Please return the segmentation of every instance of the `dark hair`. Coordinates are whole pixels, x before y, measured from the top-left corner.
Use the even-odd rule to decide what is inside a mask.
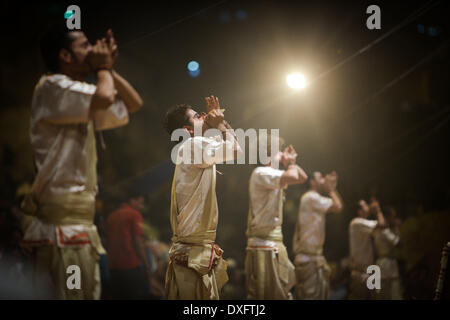
[[[353,207],[353,211],[358,215],[359,210],[363,209],[361,203],[364,199],[362,199],[362,198],[354,202]]]
[[[59,54],[61,49],[66,49],[71,51],[70,45],[76,39],[70,35],[73,31],[66,29],[68,28],[63,24],[55,24],[50,27],[41,39],[40,44],[40,50],[42,58],[47,69],[51,72],[59,72]],[[78,31],[80,30],[73,30]]]
[[[181,128],[185,125],[190,125],[188,117],[186,114],[187,110],[193,108],[189,105],[185,104],[181,104],[173,107],[168,110],[165,117],[164,126],[167,132],[168,132],[170,136],[175,129]]]
[[[362,199],[360,199],[356,201],[354,205],[356,209],[357,212],[359,210],[363,208],[362,207],[361,203]]]
[[[396,212],[394,207],[390,205],[387,205],[382,208],[382,212],[384,213],[386,217],[390,217],[394,211],[395,212]]]
[[[307,181],[306,179],[305,184],[307,187],[311,187],[311,180],[314,180],[315,178],[315,173],[319,171],[315,170],[312,170],[314,171],[310,171],[306,172],[307,176]]]

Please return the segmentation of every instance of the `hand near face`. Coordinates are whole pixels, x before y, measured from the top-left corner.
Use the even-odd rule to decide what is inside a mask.
[[[209,111],[205,118],[205,122],[209,128],[219,128],[219,126],[223,126],[224,118],[224,116],[220,109],[211,109],[213,110]]]
[[[92,48],[92,49],[89,53],[86,58],[88,63],[94,71],[101,67],[112,68],[114,62],[112,57],[111,52],[105,39],[97,40],[96,44]]]
[[[211,110],[218,109],[219,111],[220,107],[219,98],[218,98],[214,96],[209,96],[211,97],[205,97],[206,107],[207,112],[208,114]]]
[[[287,165],[291,165],[296,163],[297,154],[295,150],[292,145],[289,145],[289,146],[285,148],[283,154],[283,158],[287,163]]]
[[[371,201],[369,206],[371,213],[375,214],[381,211],[380,205],[377,199],[373,197],[372,196]]]
[[[325,178],[325,185],[327,189],[329,192],[334,191],[336,191],[338,178],[336,171],[332,171],[332,172],[326,175]]]
[[[114,62],[117,60],[118,54],[118,46],[113,33],[111,29],[108,29],[107,33],[106,31],[106,41],[110,50],[111,50],[111,54]]]

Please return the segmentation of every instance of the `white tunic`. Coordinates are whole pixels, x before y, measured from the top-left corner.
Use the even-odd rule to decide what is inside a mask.
[[[34,197],[40,202],[44,202],[47,194],[59,194],[77,192],[86,190],[88,134],[88,124],[91,119],[88,114],[92,97],[96,90],[95,85],[73,80],[64,74],[43,75],[35,89],[32,101],[30,135],[36,166],[38,171],[33,188]],[[122,100],[118,99],[106,110],[97,112],[94,116],[96,130],[102,130],[120,126],[128,123],[128,113],[125,105]]]
[[[368,266],[374,264],[374,254],[373,239],[372,234],[377,225],[377,221],[365,219],[360,217],[357,217],[352,220],[350,224],[349,232],[350,246],[350,266],[352,270],[360,271],[365,273]]]
[[[377,256],[376,264],[380,267],[381,273],[381,278],[398,278],[399,274],[398,265],[396,260],[393,255],[393,250],[400,240],[399,236],[394,233],[391,229],[386,228],[375,234],[374,238],[374,242]]]
[[[175,188],[177,203],[178,214],[177,235],[180,237],[185,237],[194,233],[200,225],[207,195],[211,187],[212,177],[215,173],[215,164],[219,164],[234,159],[234,152],[237,143],[233,135],[227,134],[226,140],[223,140],[222,136],[206,137],[198,136],[190,138],[184,142],[178,151],[178,159],[181,163],[177,164],[177,170],[175,182]],[[209,158],[201,157],[200,163],[195,164],[193,154],[196,150],[202,154],[206,151]],[[191,153],[192,157],[190,162],[182,162],[183,155],[186,151]],[[218,212],[216,204],[216,219],[215,223],[217,226],[217,218]],[[212,199],[217,203],[217,198]]]
[[[295,263],[302,263],[310,261],[310,255],[322,255],[323,246],[325,241],[325,222],[327,210],[332,206],[333,202],[331,198],[320,195],[317,191],[310,190],[303,195],[300,202],[299,212],[293,246],[294,252],[296,255]]]
[[[248,227],[251,230],[256,230],[262,228],[274,229],[279,226],[281,226],[282,220],[282,207],[280,204],[280,197],[283,197],[283,191],[280,185],[280,179],[285,171],[266,166],[262,166],[254,169],[250,178],[249,185],[249,190],[251,210],[252,216]],[[276,244],[272,241],[253,237],[248,238],[248,248],[259,248],[276,249]]]
[[[95,85],[73,80],[64,74],[43,75],[35,88],[32,100],[30,134],[31,141],[37,172],[32,189],[33,198],[40,204],[45,204],[47,200],[54,196],[85,191],[91,192],[93,200],[97,191],[96,183],[90,186],[87,185],[88,170],[92,167],[88,164],[88,151],[89,147],[88,128],[94,124],[96,130],[103,130],[125,125],[128,121],[128,113],[124,102],[117,98],[113,104],[105,110],[99,111],[90,118],[89,111],[92,97],[96,90]],[[55,227],[51,225],[45,225],[35,217],[25,233],[24,238],[25,242],[40,244],[47,243],[65,243],[63,239],[80,238],[76,235],[84,232],[86,228],[95,228],[78,225]]]

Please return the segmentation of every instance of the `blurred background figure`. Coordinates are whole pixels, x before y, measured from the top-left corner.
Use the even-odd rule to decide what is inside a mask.
[[[344,257],[339,261],[330,263],[331,270],[330,281],[330,295],[329,300],[346,300],[348,293],[348,286],[350,277],[349,262],[349,257]]]
[[[399,244],[400,238],[400,227],[401,221],[397,217],[396,211],[393,207],[389,206],[384,209],[384,213],[386,214],[386,228],[382,229],[377,228],[374,232],[374,242],[376,254],[376,265],[380,266],[381,274],[381,289],[377,290],[375,294],[375,299],[388,300],[402,300],[402,290],[398,264],[394,252],[395,247]]]
[[[268,143],[270,151],[271,159],[265,166],[257,166],[251,175],[249,184],[250,204],[246,234],[248,238],[245,263],[247,299],[284,300],[292,299],[291,289],[295,286],[295,268],[288,256],[287,250],[283,242],[282,228],[283,216],[284,189],[292,185],[304,183],[307,179],[307,175],[300,166],[296,164],[297,153],[291,144],[282,151],[277,150]],[[276,168],[274,162],[282,164],[285,170]]]
[[[31,252],[21,245],[23,234],[21,226],[24,215],[19,206],[24,197],[30,191],[30,185],[24,182],[16,191],[16,196],[14,201],[0,201],[0,299],[51,299],[50,288],[42,287],[34,287],[32,282],[31,273],[30,254]]]
[[[309,189],[301,198],[298,218],[293,241],[293,249],[296,256],[294,261],[296,269],[297,282],[296,289],[297,299],[304,299],[325,300],[329,298],[329,282],[331,270],[323,254],[323,247],[325,240],[325,218],[327,213],[338,213],[342,212],[343,206],[342,200],[336,189],[338,177],[335,171],[323,177],[321,173],[316,171],[311,174],[309,178]]]
[[[150,267],[152,274],[150,288],[150,299],[160,300],[165,299],[165,276],[167,268],[168,263],[168,259],[169,245],[156,239],[151,239],[147,238],[145,242],[146,247],[146,251],[150,263]]]
[[[376,228],[384,228],[386,224],[378,202],[373,198],[369,206],[365,200],[359,200],[357,204],[357,217],[350,222],[349,232],[350,246],[350,263],[351,275],[348,299],[355,300],[363,300],[370,299],[374,296],[368,288],[366,283],[369,276],[367,272],[367,267],[374,264],[375,261],[373,239],[373,233]],[[368,220],[371,215],[376,215],[377,220]]]
[[[146,255],[143,231],[143,219],[141,211],[144,207],[144,196],[132,196],[127,203],[123,203],[120,208],[109,215],[106,222],[107,228],[107,233],[106,238],[108,267],[110,272],[111,288],[112,299],[146,299],[150,297],[151,271],[147,253]]]

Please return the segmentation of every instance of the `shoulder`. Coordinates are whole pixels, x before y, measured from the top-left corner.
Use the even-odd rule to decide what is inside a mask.
[[[194,136],[195,137],[190,137],[184,141],[180,147],[180,149],[183,148],[187,148],[187,146],[201,147],[212,143],[218,142],[218,140],[214,137]]]
[[[303,194],[303,196],[301,198],[302,201],[313,201],[320,200],[322,196],[318,193],[314,191],[310,190]]]
[[[365,219],[360,217],[356,217],[351,221],[350,226],[355,227],[364,227],[375,228],[377,224],[377,221],[373,220]]]
[[[63,74],[52,74],[50,75],[43,75],[39,81],[38,86],[39,89],[53,89],[57,88],[62,89],[70,89],[71,91],[88,94],[94,94],[96,89],[96,85],[80,81],[74,80]]]
[[[258,175],[277,176],[281,176],[284,172],[284,170],[281,170],[273,168],[269,166],[260,166],[256,168],[255,168],[253,172],[254,175]]]

